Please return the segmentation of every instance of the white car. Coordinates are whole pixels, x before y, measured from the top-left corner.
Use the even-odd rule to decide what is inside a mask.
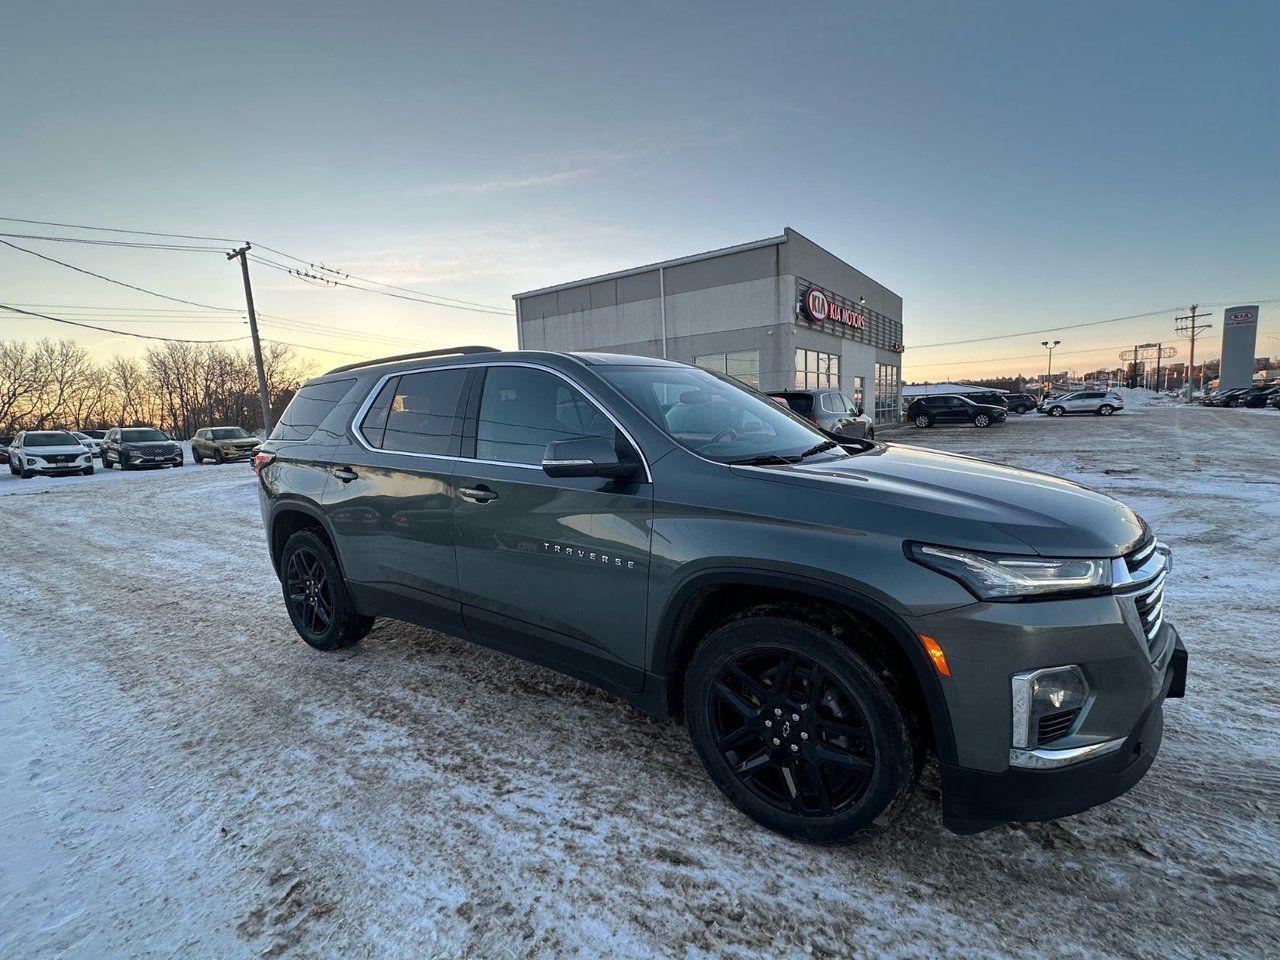
[[[39,474],[52,475],[66,475],[74,473],[89,475],[94,473],[93,456],[89,449],[69,431],[23,431],[17,434],[9,449],[9,464],[11,473],[29,479]]]
[[[1039,408],[1041,412],[1050,416],[1060,417],[1069,414],[1078,414],[1085,413],[1103,416],[1109,416],[1125,407],[1123,397],[1115,391],[1086,391],[1073,392],[1060,397],[1052,397],[1042,402]]]
[[[72,435],[90,450],[91,454],[96,457],[101,457],[101,445],[102,441],[76,431],[71,431]]]

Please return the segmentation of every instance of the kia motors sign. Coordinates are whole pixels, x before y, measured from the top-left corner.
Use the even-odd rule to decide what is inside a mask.
[[[815,285],[809,289],[803,299],[803,312],[813,323],[829,320],[860,330],[866,329],[866,317],[854,307],[844,305]]]
[[[1257,324],[1259,309],[1257,305],[1228,307],[1223,313],[1223,332],[1219,390],[1251,386],[1253,379]]]

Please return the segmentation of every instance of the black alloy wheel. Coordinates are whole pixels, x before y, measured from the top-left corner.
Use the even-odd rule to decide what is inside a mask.
[[[712,688],[711,721],[718,751],[739,782],[765,802],[787,813],[827,815],[845,809],[866,792],[876,762],[867,725],[850,693],[817,663],[788,649],[752,651],[727,663]]]
[[[764,611],[758,616],[748,615],[719,627],[700,644],[686,674],[684,704],[689,734],[710,777],[739,809],[760,824],[792,837],[816,843],[845,843],[870,837],[892,823],[914,787],[921,756],[891,676],[881,673],[849,647],[818,627]]]
[[[302,530],[293,534],[285,544],[280,566],[282,588],[289,615],[295,629],[305,642],[317,649],[328,651],[350,646],[369,633],[376,618],[359,613],[348,590],[329,542],[312,530]]]
[[[306,633],[321,638],[333,621],[334,609],[333,591],[327,573],[315,551],[307,547],[301,547],[291,554],[286,572],[286,587],[292,618]]]

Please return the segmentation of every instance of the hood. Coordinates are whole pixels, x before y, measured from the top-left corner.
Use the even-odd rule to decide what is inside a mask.
[[[122,440],[120,445],[132,448],[136,448],[146,450],[162,450],[172,448],[176,446],[175,442],[171,441],[138,441]]]
[[[79,443],[74,444],[63,444],[52,446],[24,447],[23,451],[27,456],[42,457],[50,455],[58,455],[73,454],[82,455],[89,452],[88,448]]]
[[[843,460],[750,469],[751,475],[784,483],[839,491],[863,500],[914,512],[913,522],[904,525],[915,538],[962,548],[990,549],[993,539],[1012,539],[1045,556],[1113,557],[1124,554],[1145,536],[1145,525],[1139,516],[1119,501],[1064,479],[968,457],[891,444],[879,444],[874,450]],[[1004,536],[978,538],[964,532],[987,526]]]

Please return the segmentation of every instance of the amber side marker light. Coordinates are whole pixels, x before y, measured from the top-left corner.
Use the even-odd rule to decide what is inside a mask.
[[[933,638],[923,634],[918,634],[935,668],[940,675],[948,677],[951,675],[944,652],[939,645]]]

